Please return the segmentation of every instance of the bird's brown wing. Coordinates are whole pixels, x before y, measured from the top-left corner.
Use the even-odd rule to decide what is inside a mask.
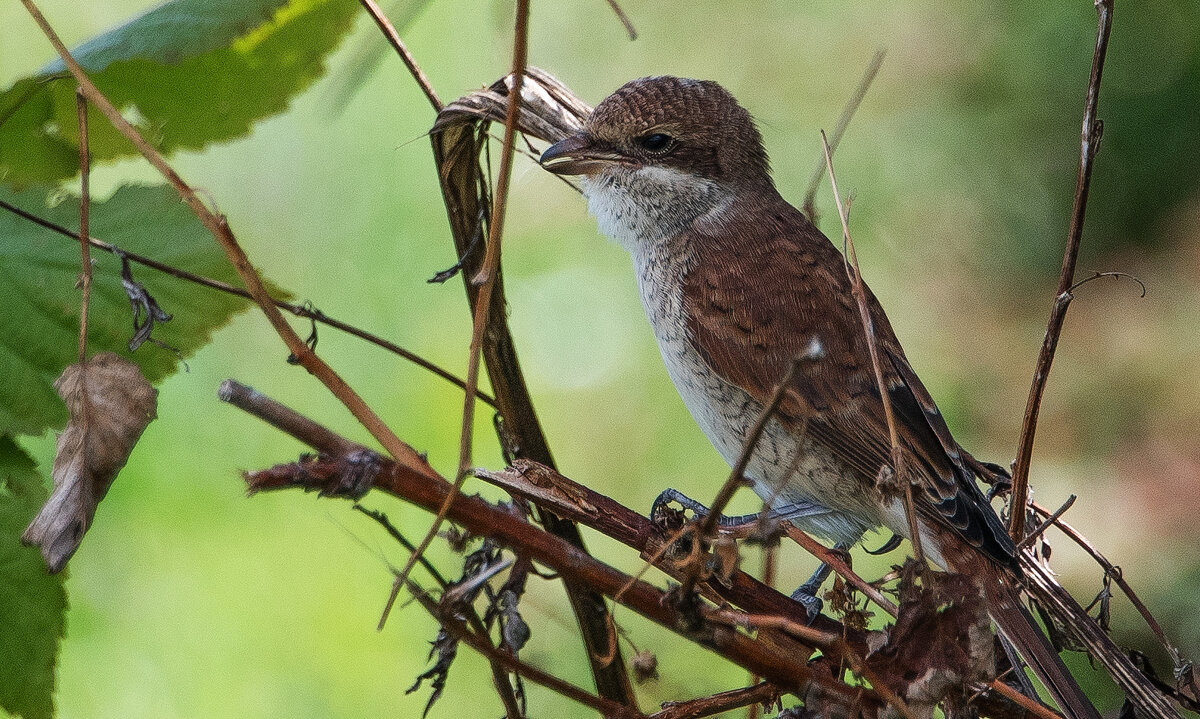
[[[809,437],[828,448],[868,484],[890,460],[889,433],[866,338],[841,254],[800,212],[783,203],[755,211],[751,221],[736,223],[752,230],[735,238],[724,231],[707,234],[698,231],[690,244],[695,254],[682,290],[690,340],[714,372],[765,404],[795,357],[807,356],[779,408],[778,418],[786,424],[804,427]],[[908,363],[882,308],[868,289],[867,296],[884,377],[896,422],[907,474],[925,490],[917,499],[921,512],[945,524],[970,543],[1003,564],[1012,566],[1015,550],[998,518],[981,494],[933,400]]]

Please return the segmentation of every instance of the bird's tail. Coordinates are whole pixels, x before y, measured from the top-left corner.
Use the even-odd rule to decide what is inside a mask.
[[[1027,610],[1022,605],[1016,590],[1007,583],[992,582],[987,592],[988,612],[1005,638],[1010,642],[1046,688],[1068,719],[1100,719],[1100,715]]]

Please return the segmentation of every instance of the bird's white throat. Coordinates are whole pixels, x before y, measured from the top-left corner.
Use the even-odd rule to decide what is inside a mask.
[[[717,218],[732,201],[732,193],[715,182],[671,168],[645,165],[634,168],[619,167],[596,175],[583,178],[582,185],[590,213],[596,218],[600,231],[636,256],[649,243],[673,236],[697,220]]]

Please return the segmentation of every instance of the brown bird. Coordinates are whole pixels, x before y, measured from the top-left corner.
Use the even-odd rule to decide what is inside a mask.
[[[804,529],[844,547],[857,542],[867,530],[881,526],[908,538],[910,533],[899,482],[879,481],[881,469],[891,465],[889,430],[862,323],[841,252],[802,214],[776,191],[760,134],[748,112],[717,82],[655,76],[629,82],[599,104],[581,131],[547,148],[540,161],[551,173],[582,176],[583,192],[601,230],[631,253],[643,302],[669,374],[691,414],[720,454],[732,465],[740,455],[750,429],[796,357],[804,360],[754,451],[744,474],[778,514]],[[1070,717],[1098,719],[1098,714],[1022,606],[1014,582],[1019,575],[1014,543],[976,484],[976,476],[991,471],[956,444],[937,407],[909,363],[880,304],[867,289],[867,299],[888,395],[895,414],[907,481],[913,483],[922,547],[939,566],[979,578],[993,619]]]

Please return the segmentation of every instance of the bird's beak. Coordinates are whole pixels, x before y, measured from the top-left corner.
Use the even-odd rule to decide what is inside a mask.
[[[547,171],[561,175],[583,175],[596,173],[615,163],[628,162],[622,155],[602,147],[589,135],[581,132],[570,136],[549,147],[540,158],[540,163]]]

